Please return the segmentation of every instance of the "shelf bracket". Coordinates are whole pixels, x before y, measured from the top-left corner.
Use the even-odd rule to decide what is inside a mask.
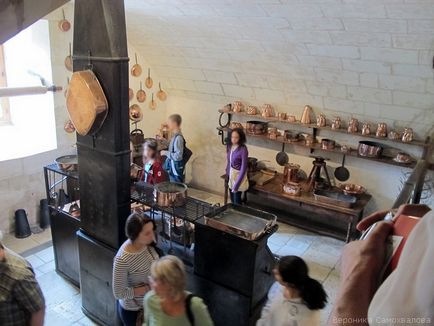
[[[219,129],[218,131],[218,135],[221,136],[221,141],[222,145],[225,145],[226,147],[227,143],[227,137],[226,139],[224,130]]]

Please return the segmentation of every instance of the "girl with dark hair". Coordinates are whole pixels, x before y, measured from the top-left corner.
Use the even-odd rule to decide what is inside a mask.
[[[144,295],[151,290],[147,280],[150,275],[150,269],[153,262],[160,259],[155,247],[156,239],[155,234],[156,226],[153,220],[137,213],[133,213],[128,217],[125,227],[125,232],[128,239],[124,242],[118,251],[114,259],[113,270],[113,292],[116,299],[118,299],[118,312],[123,325],[128,326],[135,326],[140,312],[143,308],[142,304]]]
[[[248,189],[249,185],[247,176],[248,158],[248,151],[245,144],[246,140],[246,136],[242,128],[234,128],[229,135],[230,142],[227,148],[227,157],[226,176],[228,180],[228,184],[230,191],[230,195],[232,203],[237,204],[241,204],[242,193]]]
[[[143,163],[144,165],[143,174],[140,179],[145,182],[153,185],[168,180],[167,175],[163,168],[158,156],[158,142],[154,139],[148,139],[143,145]]]
[[[280,326],[284,325],[309,326],[315,326],[320,325],[320,309],[324,308],[327,302],[327,295],[322,285],[317,281],[309,277],[307,264],[300,257],[294,256],[286,256],[281,258],[277,266],[273,271],[277,282],[271,288],[268,295],[268,300],[262,311],[261,318],[257,321],[257,326]]]

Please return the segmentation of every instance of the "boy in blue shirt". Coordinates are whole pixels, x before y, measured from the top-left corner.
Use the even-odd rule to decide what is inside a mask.
[[[161,151],[161,155],[166,156],[166,160],[164,164],[164,169],[168,172],[170,181],[173,182],[184,182],[185,176],[185,164],[184,160],[185,140],[181,132],[181,128],[182,118],[179,114],[174,114],[169,116],[168,121],[168,127],[172,134],[172,137],[170,142],[168,151]]]

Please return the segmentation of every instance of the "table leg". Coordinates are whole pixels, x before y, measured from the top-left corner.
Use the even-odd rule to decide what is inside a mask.
[[[353,224],[353,218],[351,218],[350,222],[348,224],[347,228],[346,243],[348,243],[350,239],[350,236]]]
[[[225,179],[224,182],[224,204],[226,205],[228,202],[228,196],[229,190],[228,181],[227,183]]]

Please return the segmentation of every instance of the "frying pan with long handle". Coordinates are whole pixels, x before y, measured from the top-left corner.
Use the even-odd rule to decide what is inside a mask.
[[[337,180],[343,182],[348,180],[350,176],[349,170],[344,166],[345,162],[345,158],[346,156],[344,153],[343,157],[342,164],[340,167],[336,168],[334,174]]]
[[[289,160],[288,156],[285,151],[285,143],[282,143],[282,149],[281,151],[277,153],[276,158],[276,162],[281,166],[285,166],[285,164],[287,164]]]

